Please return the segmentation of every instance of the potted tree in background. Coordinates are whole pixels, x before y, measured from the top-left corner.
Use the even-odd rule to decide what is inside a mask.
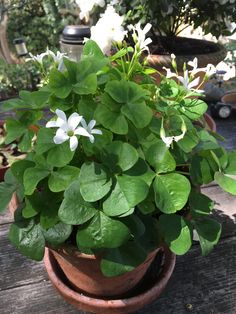
[[[218,38],[221,35],[231,35],[236,29],[230,25],[236,20],[236,11],[234,1],[203,0],[195,1],[189,0],[185,1],[177,0],[162,0],[158,1],[152,0],[143,0],[139,1],[135,0],[130,1],[124,0],[118,1],[118,7],[123,14],[126,14],[126,24],[140,22],[144,24],[151,22],[153,26],[152,33],[153,44],[151,48],[151,54],[148,58],[149,63],[160,70],[163,66],[170,67],[171,61],[170,54],[173,53],[177,56],[177,65],[181,71],[183,64],[197,56],[200,67],[205,67],[209,62],[215,65],[224,59],[226,55],[226,51],[224,47],[218,44],[211,42],[189,38],[183,38],[179,36],[185,28],[191,26],[194,28],[201,26],[205,34],[210,33]]]

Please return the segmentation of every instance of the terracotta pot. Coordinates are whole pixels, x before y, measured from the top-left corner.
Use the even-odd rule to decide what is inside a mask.
[[[222,102],[228,104],[232,106],[232,109],[236,109],[236,91],[231,91],[227,93],[222,96],[221,101]]]
[[[113,299],[106,300],[103,298],[99,298],[88,296],[83,293],[79,293],[74,290],[65,279],[50,249],[46,249],[44,262],[48,275],[53,285],[65,300],[79,309],[85,311],[94,313],[111,314],[116,314],[129,313],[135,311],[156,300],[165,288],[170,278],[174,268],[175,262],[175,255],[166,248],[164,250],[163,263],[160,274],[155,268],[156,260],[152,265],[152,269],[140,286],[140,289],[133,292],[133,294],[125,298]],[[127,284],[124,280],[123,285]]]
[[[210,63],[216,65],[226,57],[227,51],[224,46],[220,45],[220,44],[204,40],[195,39],[191,38],[179,37],[174,38],[176,45],[183,45],[183,54],[176,54],[176,60],[178,69],[181,70],[183,69],[183,64],[189,62],[187,61],[193,60],[196,56],[198,59],[198,68],[205,67]],[[162,70],[163,67],[171,68],[171,58],[170,54],[165,54],[161,55],[154,52],[147,57],[147,60],[150,65],[158,70]],[[202,53],[193,54],[189,52],[187,52],[190,47],[194,52],[194,47],[201,48]],[[161,40],[165,39],[163,37]]]
[[[216,124],[214,120],[213,119],[209,114],[205,113],[204,116],[205,121],[207,125],[211,131],[216,132]]]
[[[13,217],[14,217],[14,214],[19,205],[19,203],[16,193],[14,192],[10,201],[8,205],[8,208]]]
[[[51,252],[63,271],[65,275],[75,290],[84,292],[91,295],[101,297],[121,296],[138,284],[145,274],[150,265],[154,259],[159,249],[156,250],[149,254],[147,258],[143,263],[133,270],[122,275],[114,277],[104,277],[100,269],[101,256],[87,255],[80,252],[75,248],[64,247],[55,251],[51,249]]]

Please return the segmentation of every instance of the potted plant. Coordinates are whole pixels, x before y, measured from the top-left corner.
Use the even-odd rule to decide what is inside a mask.
[[[15,221],[10,229],[9,237],[12,243],[22,254],[35,260],[42,260],[46,249],[46,266],[51,279],[61,294],[67,297],[68,301],[82,309],[103,313],[121,313],[137,309],[156,298],[167,283],[174,266],[174,254],[181,255],[186,253],[192,245],[193,236],[198,237],[203,254],[208,254],[220,238],[221,225],[211,217],[214,202],[200,192],[199,185],[215,181],[228,192],[236,195],[236,181],[230,176],[235,173],[235,152],[228,153],[217,143],[218,135],[195,123],[199,120],[207,109],[207,105],[201,100],[192,97],[200,92],[194,88],[192,73],[185,72],[185,81],[171,79],[163,76],[160,85],[156,85],[151,75],[154,71],[139,59],[149,40],[139,32],[139,24],[131,30],[136,45],[130,47],[124,42],[117,43],[118,52],[107,58],[93,39],[86,42],[81,60],[77,63],[64,58],[64,71],[59,71],[55,66],[50,70],[48,82],[37,92],[21,92],[19,99],[5,103],[4,108],[13,108],[21,115],[22,120],[11,119],[7,120],[7,131],[13,139],[20,136],[37,138],[30,140],[31,149],[24,160],[15,162],[5,176],[5,182],[0,184],[0,211],[4,210],[13,193],[17,193],[19,205],[15,213]],[[156,255],[164,247],[164,269],[154,285],[141,294],[128,291],[139,282]],[[115,38],[124,39],[125,32],[120,23],[120,19],[115,15],[109,19],[111,25],[116,21],[116,29],[107,24],[107,15],[104,16],[106,28],[112,30],[103,33],[107,41],[103,48],[114,42]],[[42,110],[48,106],[55,116],[49,121],[37,122],[42,116]],[[68,278],[67,284],[57,276],[59,268]],[[28,125],[37,125],[37,132],[31,134]],[[130,277],[136,269],[139,274]],[[32,109],[22,112],[22,108]]]
[[[152,0],[143,0],[139,1],[135,0],[130,1],[122,0],[117,3],[121,13],[126,15],[126,21],[127,25],[139,22],[144,25],[149,21],[153,24],[152,33],[153,44],[151,48],[151,55],[147,58],[150,64],[159,70],[164,66],[170,67],[171,61],[170,54],[173,53],[177,56],[177,64],[180,70],[189,59],[197,57],[199,62],[199,67],[204,67],[209,63],[216,65],[226,57],[226,50],[222,45],[207,41],[189,38],[185,38],[178,36],[185,28],[191,26],[195,29],[200,26],[205,33],[210,33],[218,38],[221,35],[231,35],[236,29],[234,26],[235,18],[235,5],[234,1],[202,0],[198,1],[162,0],[158,1]]]

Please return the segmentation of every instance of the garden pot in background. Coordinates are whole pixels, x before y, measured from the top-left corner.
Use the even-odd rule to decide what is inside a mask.
[[[87,312],[106,314],[120,314],[133,312],[156,300],[165,288],[172,274],[175,264],[175,255],[166,248],[164,248],[164,254],[161,249],[157,254],[157,258],[160,253],[162,258],[159,262],[155,259],[138,289],[134,290],[130,295],[122,298],[111,298],[107,299],[103,298],[93,297],[81,292],[77,292],[72,288],[63,275],[61,270],[51,250],[47,249],[45,253],[44,262],[49,278],[56,289],[65,300],[79,309]],[[159,273],[157,267],[162,268]],[[127,281],[123,281],[123,285],[126,285]]]
[[[221,97],[221,102],[225,103],[231,106],[233,108],[231,109],[236,109],[236,91],[234,90],[235,91],[230,91],[225,94]]]

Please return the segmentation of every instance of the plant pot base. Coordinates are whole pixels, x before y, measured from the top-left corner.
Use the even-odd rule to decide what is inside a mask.
[[[104,299],[87,296],[83,293],[76,292],[70,285],[67,280],[49,249],[46,249],[45,253],[44,262],[49,278],[56,289],[65,300],[79,309],[85,311],[96,313],[109,314],[120,313],[130,313],[139,309],[157,299],[164,289],[173,271],[175,264],[175,255],[166,248],[164,250],[159,252],[156,257],[150,268],[144,277],[141,283],[132,290],[126,298],[122,299]],[[158,269],[160,270],[158,274]]]

